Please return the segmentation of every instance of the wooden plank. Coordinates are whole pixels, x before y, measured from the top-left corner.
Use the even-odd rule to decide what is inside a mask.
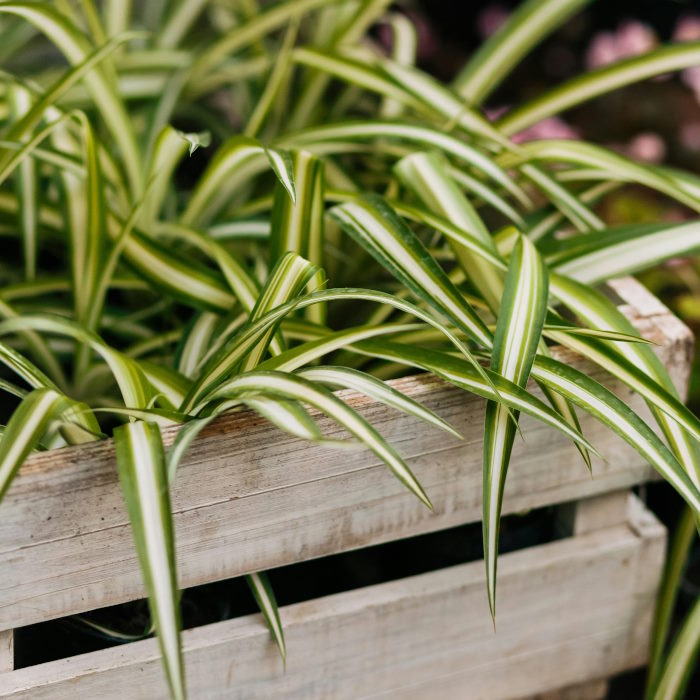
[[[686,400],[694,349],[694,337],[692,331],[657,298],[633,278],[627,277],[608,282],[608,286],[623,303],[620,308],[634,324],[649,324],[655,328],[654,332],[663,337],[668,346],[668,355],[665,362],[676,388],[680,391],[682,398]]]
[[[436,512],[430,513],[368,451],[338,452],[292,439],[250,413],[226,417],[211,425],[186,456],[172,490],[181,587],[186,587],[479,520],[481,507],[483,401],[426,376],[398,379],[392,385],[431,407],[456,426],[466,439],[462,442],[368,400],[346,392],[346,400],[363,412],[408,460],[433,501]],[[0,630],[144,597],[141,578],[116,473],[112,442],[106,442],[35,455],[24,467],[3,500],[0,524]],[[522,424],[525,441],[516,440],[504,503],[506,514],[623,488],[650,479],[653,473],[634,452],[598,422],[581,415],[583,431],[607,459],[595,462],[593,480],[570,442],[556,432],[524,417]],[[659,344],[657,350],[666,364],[687,357],[688,334],[656,312],[646,317],[642,308],[627,307],[642,333]],[[559,348],[555,353],[603,381],[604,373]],[[628,404],[644,413],[643,402],[623,386],[610,385]],[[171,429],[165,437],[170,442],[176,434]],[[337,429],[321,421],[332,435]]]
[[[500,558],[498,630],[494,633],[486,601],[481,561],[281,608],[289,655],[286,673],[259,614],[185,631],[183,636],[190,693],[193,698],[263,700],[275,697],[295,699],[395,698],[403,700],[434,698],[512,700],[612,675],[645,662],[653,601],[663,565],[665,530],[646,514],[644,536],[626,524],[504,555]],[[122,698],[153,700],[167,697],[154,639],[0,675],[0,699],[65,700],[77,697]]]
[[[597,529],[601,529],[627,522],[630,498],[630,491],[625,489],[610,492],[568,503],[559,507],[557,515],[560,529],[569,536],[584,534]]]
[[[14,634],[13,630],[6,630],[0,633],[0,673],[11,671],[14,669]]]

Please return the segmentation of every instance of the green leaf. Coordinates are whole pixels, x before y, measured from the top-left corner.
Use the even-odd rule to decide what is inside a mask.
[[[126,237],[123,244],[123,255],[130,267],[153,286],[188,304],[200,308],[218,311],[230,311],[236,300],[225,280],[215,272],[196,264],[185,256],[135,231]],[[111,239],[116,240],[124,231],[124,227],[113,218],[108,230]]]
[[[417,28],[413,21],[406,16],[397,12],[392,12],[383,17],[383,24],[391,30],[392,41],[391,56],[394,62],[403,66],[409,66],[415,64],[417,58],[418,44],[418,33]],[[380,112],[382,118],[394,118],[400,116],[403,109],[401,103],[390,99],[384,99]]]
[[[386,202],[377,196],[366,195],[355,200],[338,205],[331,209],[331,215],[352,238],[367,251],[420,299],[449,319],[470,337],[489,348],[492,343],[491,335],[481,319],[454,286],[444,272],[430,255],[418,238],[396,214]]]
[[[213,339],[214,332],[220,319],[219,315],[209,312],[200,312],[191,321],[182,337],[181,345],[178,350],[176,361],[178,371],[190,379],[194,377],[195,372]]]
[[[561,224],[566,214],[562,211],[552,211],[547,207],[529,218],[523,232],[535,243],[554,231]],[[583,191],[577,195],[578,200],[585,205],[598,202],[602,197],[620,187],[620,183],[613,182],[603,182]],[[594,230],[599,230],[605,227],[603,223],[598,220],[590,228]],[[501,243],[499,241],[499,251],[505,252],[501,247]],[[516,232],[511,227],[510,232]]]
[[[250,323],[258,320],[268,312],[286,302],[298,296],[317,271],[317,267],[295,253],[289,251],[280,258],[271,273],[266,284],[263,288],[250,315]],[[243,364],[243,370],[255,368],[264,356],[273,338],[275,329],[273,325],[258,341],[256,345],[249,353]],[[276,355],[282,350],[280,345],[275,350]]]
[[[293,60],[301,65],[313,68],[343,80],[348,83],[355,84],[411,107],[415,107],[421,105],[418,101],[403,90],[390,79],[381,75],[369,65],[365,57],[358,59],[346,54],[326,51],[311,47],[299,47],[293,51]]]
[[[189,147],[191,156],[193,149],[193,143],[190,136],[179,131],[168,125],[159,134],[155,142],[146,177],[149,193],[142,212],[142,222],[147,223],[157,219],[162,208],[168,186],[172,183],[172,178],[176,167]]]
[[[85,73],[83,79],[93,98],[96,106],[115,141],[119,146],[131,184],[132,192],[139,193],[142,188],[139,152],[132,124],[120,99],[99,65]],[[73,66],[77,66],[85,62],[94,50],[86,36],[60,13],[44,3],[22,2],[1,2],[0,13],[8,13],[22,17],[33,24],[55,44]]]
[[[283,628],[280,620],[278,608],[274,593],[267,574],[263,572],[259,572],[246,576],[246,580],[260,609],[267,623],[271,633],[278,647],[285,669],[287,656]]]
[[[26,343],[29,350],[39,363],[52,378],[50,385],[58,388],[65,389],[67,382],[60,361],[52,351],[51,349],[41,336],[30,330],[21,332],[21,337]],[[20,316],[16,309],[0,299],[0,318],[6,319]],[[42,381],[37,384],[30,382],[33,386],[49,386]]]
[[[652,700],[674,700],[684,697],[689,683],[696,668],[696,662],[700,648],[700,597],[695,601],[680,630],[669,653],[669,655],[658,683],[651,696]]]
[[[36,275],[38,220],[38,203],[36,163],[30,158],[24,158],[20,164],[15,183],[20,210],[20,222],[22,233],[23,248],[25,269],[25,279],[32,280]],[[31,100],[29,92],[25,89],[16,85],[8,85],[8,99],[13,117],[15,121],[25,115],[31,107]]]
[[[357,5],[327,9],[326,14],[330,11],[335,20],[334,25],[329,37],[322,43],[330,50],[336,49],[341,46],[349,46],[359,42],[364,34],[383,15],[392,0],[367,0]],[[330,76],[323,73],[317,73],[309,78],[305,83],[302,91],[295,101],[295,107],[288,121],[290,128],[297,128],[314,120],[314,117],[323,101],[323,94],[330,80]]]
[[[114,431],[114,440],[118,469],[147,594],[151,616],[158,638],[163,664],[172,699],[183,700],[186,696],[184,669],[180,640],[181,624],[176,574],[174,534],[164,451],[159,428],[156,424],[137,421],[117,427]]]
[[[597,232],[560,242],[543,250],[549,267],[555,269],[557,273],[588,285],[594,285],[613,278],[643,270],[671,258],[689,254],[700,249],[700,224],[696,221],[679,224],[647,224],[629,225]]]
[[[426,505],[432,509],[430,501],[410,469],[396,452],[364,418],[329,391],[301,377],[279,372],[252,371],[226,381],[205,399],[210,400],[260,395],[303,402],[312,406],[323,412],[334,420],[363,443],[388,466],[398,479],[405,485]]]
[[[533,244],[526,237],[521,237],[516,245],[510,261],[497,321],[493,352],[491,356],[491,370],[524,388],[527,382],[540,341],[547,309],[548,291],[548,274],[543,262]],[[507,471],[516,427],[500,403],[489,402],[486,408],[483,461],[484,474],[483,487],[483,534],[488,593],[491,612],[495,620],[496,572],[500,516]]]
[[[550,116],[563,112],[586,101],[633,83],[686,68],[698,65],[700,61],[700,41],[660,47],[638,55],[630,57],[576,76],[511,110],[497,121],[498,128],[507,135],[515,134]]]
[[[665,194],[695,211],[700,211],[700,202],[671,179],[661,172],[597,145],[571,140],[534,140],[521,145],[517,153],[505,154],[497,160],[505,167],[516,166],[524,162],[541,161],[572,164],[600,170],[600,180],[618,180],[640,184]]]
[[[2,140],[1,145],[8,152],[0,167],[0,185],[17,169],[21,170],[25,162],[34,162],[34,159],[50,162],[60,167],[63,175],[83,174],[80,165],[71,160],[69,156],[63,156],[57,152],[38,148],[39,144],[55,131],[60,130],[66,121],[79,115],[79,112],[70,112],[56,117],[44,127],[34,132],[30,138],[25,138],[21,141]]]
[[[71,252],[71,268],[76,322],[95,332],[99,318],[96,307],[101,307],[101,303],[96,303],[105,256],[106,240],[106,203],[104,199],[104,183],[98,155],[98,151],[91,125],[85,116],[79,113],[85,151],[86,180],[79,182],[66,172],[64,176],[69,224]],[[90,357],[89,345],[83,344],[75,358],[75,377],[83,376],[88,366]]]
[[[329,0],[287,0],[270,8],[239,26],[235,27],[205,49],[191,67],[190,82],[194,84],[224,60],[232,56],[240,49],[250,45],[262,38],[267,34],[287,25],[294,17],[303,15],[327,4]]]
[[[286,252],[293,252],[316,265],[321,263],[323,232],[323,210],[324,198],[323,175],[323,161],[304,151],[292,151],[291,156],[291,168],[290,177],[295,185],[296,199],[291,198],[288,190],[280,182],[276,185],[272,212],[270,242],[270,259],[272,265]]]
[[[272,169],[293,200],[296,198],[290,160],[284,153],[271,149],[267,149],[256,140],[235,134],[219,147],[204,173],[200,177],[181,218],[181,222],[188,226],[202,226],[208,224],[237,188],[244,182],[263,171],[267,165]]]
[[[244,263],[237,258],[233,253],[201,231],[177,223],[165,222],[153,222],[150,231],[160,239],[174,239],[195,247],[217,265],[230,291],[235,295],[235,299],[227,292],[228,303],[224,306],[217,305],[220,294],[206,296],[206,287],[201,288],[201,296],[197,301],[198,305],[219,311],[231,311],[236,298],[245,311],[252,311],[259,293],[258,283],[248,271]],[[162,252],[163,274],[173,276],[176,272],[171,268],[185,264],[184,255],[175,259],[172,255]],[[191,274],[207,282],[213,283],[216,278],[205,268],[196,268],[190,263]],[[153,245],[165,251],[160,240]],[[187,274],[186,268],[179,272],[182,277]],[[190,282],[190,290],[194,290]]]
[[[14,349],[4,343],[0,342],[0,362],[17,374],[33,388],[49,388],[58,390],[57,385],[41,370],[30,361]]]
[[[586,449],[598,454],[594,447],[571,425],[556,412],[539,399],[512,382],[488,370],[490,381],[485,380],[473,367],[462,359],[439,351],[425,349],[401,343],[373,339],[360,341],[351,348],[355,351],[379,359],[419,368],[433,373],[454,385],[478,396],[495,401],[502,401],[514,411],[526,413],[561,432]]]
[[[489,39],[485,41],[460,72],[454,82],[457,92],[463,97],[467,104],[478,105],[482,103],[520,61],[543,39],[590,0],[528,0],[519,5],[504,24]]]
[[[167,459],[167,466],[168,484],[172,484],[182,458],[188,449],[199,434],[216,416],[214,415],[201,418],[193,419],[183,425],[178,432],[173,444],[168,452]]]
[[[621,375],[623,381],[629,367],[633,368],[633,377],[638,370],[644,373],[656,383],[650,387],[650,392],[645,392],[648,406],[667,439],[674,453],[695,485],[700,487],[700,449],[696,439],[680,427],[673,415],[680,398],[664,365],[651,348],[639,344],[619,343],[612,344],[608,343],[607,347],[629,362]],[[627,333],[636,333],[635,329],[614,303],[598,291],[552,272],[550,276],[550,288],[555,297],[574,313],[585,323],[597,329]],[[672,400],[670,413],[662,411],[655,396],[657,390],[665,391]]]
[[[544,193],[551,202],[580,231],[587,233],[605,228],[602,220],[587,207],[583,200],[574,195],[564,186],[531,163],[522,163],[519,170]]]
[[[106,58],[124,42],[137,37],[138,33],[132,32],[112,39],[108,42],[91,53],[80,63],[74,66],[45,92],[38,95],[31,108],[16,122],[9,128],[5,135],[6,141],[22,141],[31,133],[34,128],[46,115],[50,111],[57,111],[55,105],[65,93],[88,73],[98,64]],[[28,86],[21,85],[19,89],[30,90]]]
[[[497,250],[488,230],[474,208],[448,173],[446,160],[439,153],[414,153],[400,160],[395,166],[394,170],[401,182],[432,212],[439,215],[457,227],[468,232],[491,252],[497,255]],[[501,270],[486,262],[452,238],[450,244],[461,267],[493,310],[498,309],[503,289],[503,276]]]
[[[488,348],[492,347],[492,337],[485,324],[426,249],[420,240],[379,195],[366,195],[355,200],[332,207],[330,214],[350,236],[417,297],[455,324],[465,334]],[[465,355],[488,382],[488,377],[472,354],[467,349]]]
[[[662,660],[674,610],[683,575],[688,563],[688,558],[697,533],[696,525],[697,519],[692,510],[686,506],[681,514],[667,557],[663,576],[656,603],[650,646],[650,657],[648,666],[646,696],[647,700],[653,700],[653,690],[658,686],[661,676],[665,671]]]
[[[423,109],[449,120],[447,127],[457,126],[470,136],[481,136],[491,149],[494,145],[512,152],[513,146],[485,118],[473,111],[454,94],[424,73],[387,61],[381,61],[381,69],[412,96],[410,102],[417,101]],[[464,159],[491,177],[508,191],[524,206],[529,207],[530,201],[526,193],[503,173],[493,169],[495,161],[477,152],[477,157],[472,153],[464,151],[459,142],[455,145],[446,134],[406,124],[377,124],[367,121],[358,133],[353,133],[353,124],[316,128],[287,137],[296,143],[301,138],[303,143],[310,135],[326,139],[331,131],[341,131],[353,139],[367,137],[364,130],[371,129],[370,133],[381,130],[383,125],[387,137],[418,141],[424,146],[437,147]],[[583,204],[552,178],[531,164],[525,163],[520,165],[520,171],[551,199],[562,212],[582,231],[602,228],[602,222]],[[344,75],[344,69],[339,69],[337,75],[361,83],[364,87],[376,90],[385,95],[395,93],[385,87],[374,73],[369,80],[360,81],[357,71]],[[344,145],[337,144],[336,149],[342,150]],[[382,147],[381,143],[375,145],[375,150]],[[323,147],[326,151],[330,147],[324,143]],[[331,144],[330,151],[335,150]]]
[[[208,0],[180,0],[176,3],[169,3],[169,5],[175,5],[170,10],[165,22],[157,37],[157,42],[160,47],[167,48],[171,48],[176,47],[187,33],[193,23],[201,13]],[[119,4],[117,1],[111,4]]]
[[[278,306],[228,340],[207,359],[181,407],[181,412],[190,413],[198,406],[203,396],[210,392],[230,375],[261,339],[287,315],[297,309],[301,309],[314,304],[338,300],[362,300],[381,303],[411,314],[441,331],[462,353],[468,353],[462,342],[446,327],[431,316],[411,303],[389,294],[368,290],[347,288],[335,290],[322,290],[298,299],[294,299]]]
[[[241,402],[280,429],[296,437],[313,442],[322,442],[324,438],[317,424],[300,403],[293,401],[263,398],[247,398],[240,399]]]
[[[620,436],[654,467],[679,493],[696,512],[700,512],[700,492],[690,480],[675,457],[658,437],[636,413],[607,389],[578,370],[550,358],[536,357],[531,372],[532,378],[546,385],[586,411]],[[354,346],[356,350],[380,358],[421,368],[434,373],[452,383],[485,398],[496,399],[497,395],[488,383],[474,377],[473,369],[462,361],[442,353],[386,341],[368,340]],[[543,410],[529,394],[498,375],[490,373],[491,380],[498,389],[498,396],[513,409],[524,411],[561,430],[587,449],[597,453],[578,433],[556,413],[547,407]]]
[[[358,120],[308,128],[283,137],[278,143],[284,147],[306,147],[313,150],[321,146],[324,151],[332,153],[335,148],[343,149],[344,143],[358,141],[363,142],[377,139],[402,141],[419,145],[424,148],[437,149],[448,155],[463,161],[521,200],[529,201],[521,190],[495,161],[476,148],[455,137],[433,128],[400,121]],[[372,145],[374,150],[380,152],[385,148],[380,141]]]
[[[294,371],[321,358],[330,353],[367,339],[389,334],[405,333],[423,327],[416,324],[384,323],[379,325],[373,324],[353,327],[339,331],[329,331],[314,339],[296,346],[278,355],[267,360],[259,366],[259,369],[282,371]]]
[[[139,368],[150,384],[157,393],[157,402],[168,410],[176,411],[181,404],[192,384],[186,377],[176,370],[165,365],[153,363],[141,358],[138,363]]]
[[[462,440],[462,436],[451,426],[434,412],[388,385],[372,376],[354,369],[343,367],[324,366],[320,367],[308,367],[298,370],[297,374],[311,381],[345,389],[351,389],[389,406],[437,427]]]
[[[627,359],[604,342],[596,338],[584,336],[574,336],[556,331],[549,331],[548,336],[565,346],[592,360],[607,370],[615,377],[629,386],[653,405],[670,417],[691,434],[696,441],[700,441],[700,420],[676,398],[654,379],[638,367],[636,363]]]
[[[274,201],[271,217],[271,230],[269,244],[269,252],[270,266],[274,265],[285,252],[293,252],[317,266],[322,264],[324,232],[324,162],[306,151],[292,151],[291,156],[293,181],[295,186],[296,200],[291,199],[287,190],[279,181],[275,188]],[[319,304],[307,309],[307,316],[313,321],[320,323],[325,321],[325,308]],[[316,273],[316,286],[321,287],[326,283],[323,271],[319,269]]]
[[[674,455],[636,413],[607,389],[578,370],[549,358],[537,357],[533,366],[532,377],[543,382],[599,420],[626,441],[641,455],[669,482],[697,513],[700,513],[700,493],[685,472]]]
[[[286,95],[284,91],[294,77],[290,74],[293,69],[290,59],[293,47],[297,37],[299,26],[298,21],[292,21],[287,29],[282,43],[277,53],[274,64],[268,78],[264,89],[254,109],[247,122],[245,129],[245,135],[253,137],[257,135],[263,126],[270,110],[277,98],[278,107],[284,103]]]
[[[0,322],[0,335],[21,332],[28,329],[70,337],[77,341],[88,345],[103,358],[108,365],[121,391],[125,406],[132,408],[144,408],[148,406],[153,393],[150,385],[136,362],[109,346],[95,334],[73,322],[59,317],[26,315],[21,317],[16,317]]]
[[[21,465],[33,449],[37,446],[49,427],[50,423],[68,406],[69,400],[52,388],[37,388],[27,394],[13,413],[4,431],[0,447],[0,500],[3,498]]]
[[[446,218],[437,215],[420,206],[412,206],[396,200],[389,200],[389,204],[402,218],[423,224],[445,236],[448,240],[461,248],[465,248],[482,260],[501,272],[503,278],[509,268],[498,252],[493,250],[492,246],[487,243],[482,243],[479,238],[474,235],[468,230],[454,224]]]

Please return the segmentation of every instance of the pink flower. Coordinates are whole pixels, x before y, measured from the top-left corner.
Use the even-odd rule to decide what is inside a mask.
[[[700,16],[696,15],[687,15],[680,18],[677,23],[672,37],[674,42],[681,42],[694,41],[700,39]]]
[[[679,139],[682,145],[692,151],[700,151],[700,122],[691,122],[680,125]]]
[[[504,23],[508,19],[509,13],[502,5],[496,4],[486,6],[478,15],[476,21],[477,31],[482,38],[487,38],[496,32]]]
[[[665,158],[667,149],[666,144],[662,137],[655,133],[651,132],[644,132],[637,135],[629,142],[624,150],[631,158],[642,161],[653,163],[659,163]]]
[[[548,117],[519,133],[512,138],[513,143],[523,143],[529,141],[547,139],[576,139],[580,138],[580,134],[578,130],[573,127],[559,117]]]
[[[629,20],[622,23],[619,27],[617,33],[618,49],[620,58],[628,57],[643,54],[653,49],[657,43],[657,38],[655,32],[647,25],[637,21]]]
[[[700,103],[700,66],[694,66],[684,70],[681,75],[682,80],[695,94],[696,98]]]
[[[498,120],[502,116],[510,110],[510,106],[506,105],[502,105],[497,107],[487,107],[485,110],[485,116],[489,121],[494,122]]]
[[[624,58],[645,53],[652,49],[657,43],[657,38],[653,30],[647,25],[635,20],[627,20],[619,25],[615,32],[602,32],[596,35],[589,46],[586,57],[586,63],[589,68],[596,68],[616,62]]]
[[[594,37],[588,48],[586,56],[586,65],[591,69],[600,67],[614,62],[618,60],[618,56],[615,35],[610,32],[601,32]]]

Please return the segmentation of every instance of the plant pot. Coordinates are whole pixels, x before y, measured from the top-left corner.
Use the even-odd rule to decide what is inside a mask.
[[[483,563],[477,562],[289,606],[281,610],[290,655],[286,674],[259,614],[185,631],[184,644],[191,697],[363,697],[386,692],[389,697],[463,697],[515,698],[601,678],[644,663],[653,600],[662,569],[664,531],[649,515],[621,507],[620,491],[653,478],[652,471],[631,448],[587,415],[581,415],[582,430],[606,459],[593,461],[593,479],[571,442],[558,433],[523,417],[524,440],[516,440],[504,501],[504,514],[619,492],[615,497],[593,499],[571,522],[572,537],[500,557],[498,631],[494,637],[484,586]],[[432,514],[365,450],[335,451],[291,438],[249,412],[220,418],[206,429],[185,456],[172,489],[180,587],[184,588],[481,520],[481,448],[484,402],[427,375],[394,380],[392,385],[436,411],[462,432],[464,443],[359,396],[349,399],[409,461],[436,508]],[[117,475],[112,441],[35,454],[25,465],[4,499],[0,533],[0,631],[144,597],[144,591]],[[55,698],[167,697],[155,641],[149,640],[0,674],[0,697]],[[627,279],[610,284],[626,314],[656,347],[681,393],[688,382],[692,334],[637,282]],[[594,366],[568,355],[572,363],[605,383],[643,416],[648,415],[642,400]],[[173,441],[175,430],[164,431],[166,444]]]

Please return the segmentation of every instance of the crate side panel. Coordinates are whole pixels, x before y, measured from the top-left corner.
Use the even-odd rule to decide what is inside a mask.
[[[481,458],[484,402],[432,378],[423,376],[400,379],[392,384],[448,419],[464,436],[463,442],[357,395],[344,394],[393,443],[415,471],[436,506],[432,514],[366,450],[336,452],[291,438],[250,413],[226,417],[210,426],[185,457],[172,490],[181,587],[185,587],[475,521],[481,518]],[[112,442],[107,442],[36,455],[22,470],[3,501],[0,523],[0,630],[143,597],[142,583],[116,473]],[[516,440],[504,503],[504,514],[598,494],[648,480],[653,473],[628,446],[593,419],[581,415],[583,431],[606,458],[595,461],[593,480],[567,437],[524,416],[522,424],[525,440]],[[689,339],[677,331],[666,337],[667,316],[647,315],[632,306],[640,332],[661,344],[657,349],[666,363],[677,364]],[[644,415],[643,402],[622,385],[611,385],[618,395]],[[605,374],[560,349],[557,354],[604,382]],[[341,435],[333,425],[323,423],[329,435]]]
[[[190,694],[198,698],[370,698],[443,698],[511,700],[610,675],[644,663],[653,601],[661,571],[665,538],[663,528],[647,522],[643,535],[624,525],[502,556],[500,563],[498,631],[494,634],[483,587],[483,562],[477,562],[282,608],[289,654],[286,673],[260,616],[250,616],[184,632]],[[0,697],[62,700],[74,697],[128,698],[150,700],[166,697],[155,641],[151,640],[0,675]]]

